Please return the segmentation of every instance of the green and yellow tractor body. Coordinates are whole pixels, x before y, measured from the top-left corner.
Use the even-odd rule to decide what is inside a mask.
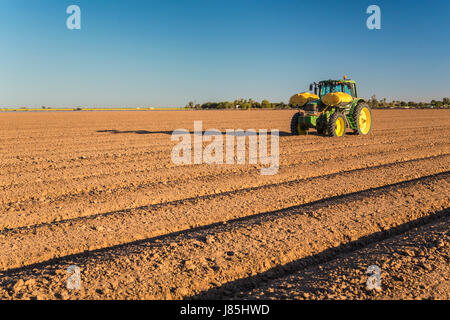
[[[356,82],[352,80],[343,79],[345,80],[327,80],[314,83],[310,85],[310,91],[314,91],[314,94],[307,92],[295,95],[291,98],[290,103],[293,107],[297,107],[298,111],[293,117],[291,121],[291,130],[292,134],[297,135],[306,134],[310,128],[316,129],[319,134],[326,134],[330,136],[341,136],[345,135],[346,128],[350,128],[355,132],[361,135],[366,135],[370,133],[372,128],[372,116],[371,109],[364,99],[358,98],[357,93]]]

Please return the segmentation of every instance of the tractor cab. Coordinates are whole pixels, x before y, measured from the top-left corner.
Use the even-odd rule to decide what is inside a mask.
[[[329,80],[321,81],[317,83],[312,83],[310,86],[310,91],[312,91],[321,98],[327,94],[337,92],[342,92],[348,94],[354,98],[357,98],[356,82],[353,80],[348,80]]]

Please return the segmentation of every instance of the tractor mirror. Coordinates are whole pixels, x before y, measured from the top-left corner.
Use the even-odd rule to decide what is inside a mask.
[[[309,89],[309,91],[312,91],[313,89],[313,84],[310,84]]]

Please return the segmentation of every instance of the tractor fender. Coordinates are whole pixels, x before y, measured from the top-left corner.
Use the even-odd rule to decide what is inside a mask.
[[[356,124],[354,122],[353,117],[354,111],[358,105],[359,104],[362,102],[367,102],[362,98],[355,98],[352,103],[351,107],[348,113],[348,116],[346,117],[347,123],[349,126],[349,128],[354,129],[356,128]]]
[[[362,102],[367,102],[362,98],[355,98],[352,103],[351,109],[350,110],[350,114],[354,114],[353,113],[357,105]]]

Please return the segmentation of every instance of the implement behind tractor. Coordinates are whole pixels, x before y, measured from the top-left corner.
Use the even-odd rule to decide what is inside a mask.
[[[372,127],[372,114],[371,109],[367,103],[361,98],[357,98],[356,82],[353,80],[347,80],[345,76],[343,80],[331,80],[321,81],[310,85],[310,91],[314,90],[314,94],[307,92],[297,94],[291,97],[290,102],[291,105],[300,109],[293,117],[291,121],[291,132],[295,135],[300,135],[307,134],[308,128],[315,128],[319,134],[325,134],[335,137],[340,137],[344,135],[346,128],[350,128],[359,135],[366,135],[370,134]]]

